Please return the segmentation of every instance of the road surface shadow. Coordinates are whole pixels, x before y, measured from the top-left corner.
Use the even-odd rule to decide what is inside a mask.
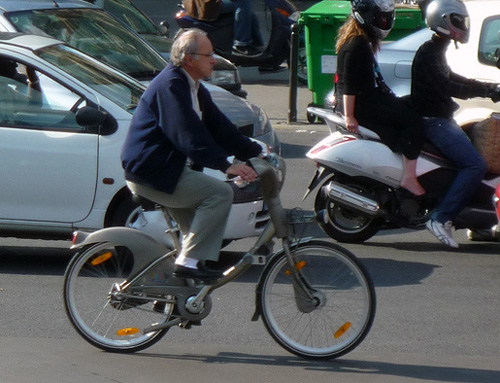
[[[164,359],[173,359],[189,361],[196,361],[211,364],[217,363],[222,364],[234,363],[239,364],[247,364],[261,366],[280,366],[318,371],[349,374],[383,375],[388,377],[393,376],[401,377],[402,381],[406,378],[410,378],[416,381],[467,383],[498,383],[500,379],[500,371],[462,367],[451,367],[424,365],[417,363],[413,364],[389,362],[355,360],[346,358],[324,361],[313,361],[302,359],[292,356],[269,356],[258,354],[221,352],[216,355],[190,354],[177,355],[171,354],[136,353],[140,357]]]

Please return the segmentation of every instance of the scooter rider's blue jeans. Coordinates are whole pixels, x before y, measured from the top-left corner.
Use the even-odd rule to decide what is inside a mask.
[[[424,136],[428,140],[435,146],[458,168],[458,172],[445,196],[438,206],[431,218],[443,224],[450,220],[453,221],[470,199],[486,173],[486,163],[471,142],[466,134],[454,120],[441,118],[424,118]]]
[[[234,33],[233,40],[235,46],[247,46],[252,44],[256,46],[264,45],[260,32],[258,20],[253,10],[251,0],[223,0],[222,13],[235,12]]]

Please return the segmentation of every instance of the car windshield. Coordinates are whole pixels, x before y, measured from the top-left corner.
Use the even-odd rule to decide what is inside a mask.
[[[150,80],[166,66],[166,61],[144,41],[103,10],[86,8],[84,9],[55,9],[15,12],[11,12],[6,15],[18,31],[35,34],[44,34],[66,42],[70,45],[126,73],[139,80]]]
[[[157,34],[156,28],[151,21],[134,7],[131,3],[126,0],[104,0],[104,9],[115,16],[123,22],[128,25],[139,34]]]
[[[146,88],[143,85],[128,78],[124,75],[92,59],[78,51],[64,44],[58,44],[49,46],[39,49],[35,52],[38,56],[53,64],[63,71],[69,74],[83,83],[92,88],[111,100],[124,109],[131,111],[135,108],[140,97]]]

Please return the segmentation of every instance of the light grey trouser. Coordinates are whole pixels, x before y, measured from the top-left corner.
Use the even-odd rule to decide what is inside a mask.
[[[230,186],[226,183],[209,176],[201,172],[195,171],[186,166],[181,176],[173,194],[168,194],[148,186],[127,181],[127,185],[135,194],[142,196],[168,208],[169,213],[179,226],[183,237],[181,256],[201,260],[218,260],[227,220],[233,199],[233,192]]]

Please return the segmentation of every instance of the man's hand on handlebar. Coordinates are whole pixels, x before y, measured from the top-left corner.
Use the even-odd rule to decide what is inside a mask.
[[[239,164],[233,164],[226,170],[226,174],[231,175],[238,176],[245,181],[249,182],[253,182],[258,176],[254,169],[251,167],[243,163]]]

